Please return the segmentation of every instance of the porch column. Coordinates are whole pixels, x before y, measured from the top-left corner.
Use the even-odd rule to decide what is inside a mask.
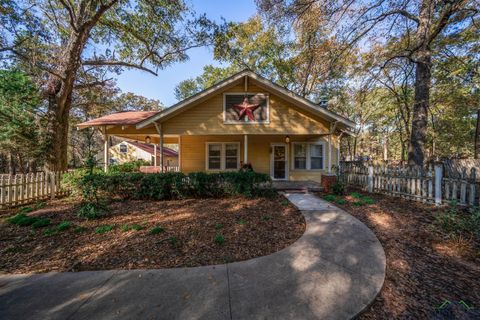
[[[163,172],[165,171],[164,164],[164,157],[163,153],[164,149],[163,147],[164,143],[164,139],[162,125],[161,123],[156,123],[155,121],[155,126],[160,138],[160,158],[161,172]]]
[[[109,158],[108,141],[109,137],[108,136],[106,126],[104,126],[103,129],[104,147],[104,172],[108,172]]]
[[[244,137],[244,165],[248,163],[248,135],[245,134]]]
[[[154,144],[154,162],[153,164],[155,168],[157,165],[157,146],[158,145]]]
[[[331,173],[332,157],[332,137],[331,139],[332,135],[333,134],[329,134],[328,141],[328,173]]]

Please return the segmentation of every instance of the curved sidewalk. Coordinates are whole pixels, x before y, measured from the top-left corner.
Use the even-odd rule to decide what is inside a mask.
[[[285,196],[301,210],[307,222],[307,229],[303,236],[290,246],[274,254],[245,261],[222,265],[178,269],[102,271],[70,273],[54,273],[31,275],[0,275],[0,319],[319,319],[350,319],[371,303],[381,289],[385,275],[385,255],[382,247],[374,235],[364,224],[345,212],[312,195],[306,194],[286,194]]]

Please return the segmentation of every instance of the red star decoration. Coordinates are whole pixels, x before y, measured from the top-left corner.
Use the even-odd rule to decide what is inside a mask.
[[[248,100],[248,97],[245,96],[243,102],[240,104],[238,104],[232,106],[238,110],[239,119],[241,119],[245,114],[252,121],[256,121],[253,113],[259,106],[259,104],[250,104]]]

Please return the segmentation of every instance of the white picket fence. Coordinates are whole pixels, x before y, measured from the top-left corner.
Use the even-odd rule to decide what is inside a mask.
[[[455,202],[460,205],[469,207],[478,206],[479,202],[479,186],[478,186],[476,169],[471,167],[468,173],[466,167],[461,168],[444,170],[443,163],[438,163],[434,165],[429,165],[423,168],[419,167],[397,166],[375,165],[370,163],[354,162],[341,162],[338,171],[340,180],[347,185],[357,187],[369,192],[374,192],[403,197],[412,200],[439,204]]]
[[[50,199],[68,194],[68,190],[61,187],[61,179],[64,172],[39,172],[34,173],[11,175],[0,175],[0,209],[31,203],[41,200]]]

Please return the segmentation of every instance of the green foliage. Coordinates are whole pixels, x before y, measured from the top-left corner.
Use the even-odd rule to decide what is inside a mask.
[[[329,194],[325,195],[324,194],[323,199],[329,202],[333,202],[338,198],[334,195]]]
[[[130,230],[130,226],[127,224],[125,224],[121,226],[121,231],[124,232],[128,232]]]
[[[34,207],[34,210],[38,210],[44,208],[46,206],[46,202],[44,201],[39,201],[41,202],[37,202]]]
[[[172,235],[169,239],[169,244],[170,242],[171,246],[176,247],[178,246],[180,242],[178,238],[179,237],[173,236]]]
[[[88,219],[97,219],[103,216],[107,211],[106,205],[99,201],[97,202],[83,202],[80,206],[80,208],[77,213],[78,216],[81,217]]]
[[[243,225],[247,224],[246,223],[246,220],[242,219],[239,219],[238,222],[238,224]]]
[[[218,233],[215,235],[214,242],[219,245],[223,245],[225,243],[225,239],[223,235]]]
[[[337,204],[343,205],[347,203],[347,200],[342,198],[340,198],[335,201]]]
[[[138,161],[127,162],[122,164],[114,165],[109,166],[109,169],[108,169],[110,173],[127,172],[138,172],[141,166],[149,166],[150,162],[143,160],[136,160]]]
[[[118,197],[125,199],[160,200],[167,200],[194,197],[198,198],[217,197],[236,195],[241,195],[249,197],[270,196],[275,195],[269,175],[249,171],[241,172],[207,173],[199,172],[186,175],[178,172],[147,174],[134,172],[130,173],[119,172],[109,173],[96,172],[90,173],[82,175],[74,174],[68,177],[70,183],[85,199],[85,208],[81,216],[98,217],[103,209],[99,200],[99,196]]]
[[[441,212],[435,216],[434,226],[449,235],[454,235],[458,236],[463,234],[467,234],[473,236],[480,245],[480,209],[476,208],[473,212],[464,212],[460,211],[457,205],[453,203],[449,209]]]
[[[223,224],[219,223],[215,224],[215,229],[218,230],[222,228],[223,228]]]
[[[344,195],[345,191],[345,187],[343,183],[337,180],[337,182],[333,185],[332,186],[332,192],[336,195]]]
[[[139,231],[143,229],[143,227],[141,225],[137,224],[133,224],[131,227],[131,229],[135,231]]]
[[[68,229],[72,226],[72,223],[69,221],[64,221],[62,222],[56,226],[56,229],[60,232],[64,231]]]
[[[38,218],[38,220],[33,223],[32,226],[35,229],[45,227],[49,225],[50,225],[51,222],[50,219],[44,218]]]
[[[114,227],[113,225],[106,225],[98,227],[95,229],[95,233],[98,234],[103,234],[107,232],[112,231]]]
[[[73,233],[81,233],[87,230],[87,228],[82,226],[78,226],[76,227],[75,227],[73,231],[75,232]]]
[[[357,192],[353,192],[349,195],[352,197],[356,199],[360,199],[364,196],[363,195]]]
[[[16,215],[11,217],[7,218],[7,221],[8,223],[20,226],[29,226],[33,224],[39,220],[39,218],[38,217],[34,217],[28,216],[24,213],[17,213]]]
[[[47,228],[46,230],[45,228],[44,235],[47,236],[52,236],[58,233],[58,230],[55,228]]]
[[[154,235],[159,234],[165,232],[164,228],[160,227],[161,226],[157,226],[155,227],[150,230],[150,234]]]
[[[23,207],[16,213],[21,213],[19,214],[23,213],[24,214],[29,213],[33,211],[34,211],[34,209],[30,207]]]
[[[371,198],[367,196],[357,192],[353,192],[349,195],[353,198],[357,200],[353,202],[353,205],[357,206],[370,205],[375,203],[375,201]]]
[[[288,206],[289,205],[289,201],[287,199],[283,199],[281,202],[282,205],[284,206]]]

